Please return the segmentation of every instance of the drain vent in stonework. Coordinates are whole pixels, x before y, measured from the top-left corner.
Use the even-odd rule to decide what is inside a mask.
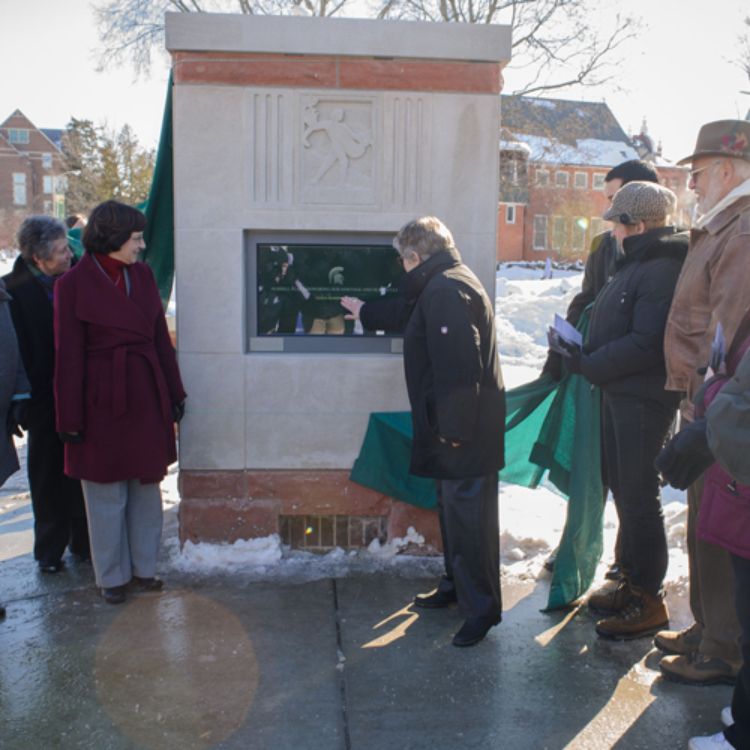
[[[282,543],[293,548],[320,551],[328,550],[338,547],[345,549],[367,547],[374,539],[378,539],[381,543],[385,542],[387,534],[385,517],[344,516],[340,515],[328,516],[283,516],[279,518]]]

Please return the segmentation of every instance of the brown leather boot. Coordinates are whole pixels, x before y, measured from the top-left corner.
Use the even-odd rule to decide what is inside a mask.
[[[627,604],[620,612],[613,616],[599,621],[596,625],[596,631],[601,637],[617,640],[629,640],[652,635],[667,626],[669,621],[668,611],[661,595],[653,596],[636,587],[630,586],[630,599]]]
[[[613,614],[622,611],[628,603],[630,599],[630,586],[626,580],[621,580],[617,581],[608,581],[602,586],[590,595],[587,601],[587,606],[592,610],[602,614]]]

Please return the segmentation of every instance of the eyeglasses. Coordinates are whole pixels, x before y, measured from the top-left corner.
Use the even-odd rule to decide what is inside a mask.
[[[698,175],[704,171],[714,166],[719,163],[717,160],[706,166],[696,169],[689,171],[689,181],[695,182]]]

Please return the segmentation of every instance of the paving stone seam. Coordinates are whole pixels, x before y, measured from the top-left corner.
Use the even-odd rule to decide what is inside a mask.
[[[336,638],[337,653],[339,661],[337,667],[341,705],[344,745],[345,750],[352,750],[347,704],[347,699],[345,675],[345,657],[343,649],[342,634],[337,586],[337,582],[335,578],[331,580]]]

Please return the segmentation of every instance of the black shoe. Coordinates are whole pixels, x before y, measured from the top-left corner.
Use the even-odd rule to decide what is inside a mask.
[[[6,610],[4,606],[0,605],[0,619],[4,619],[6,616]]]
[[[144,578],[136,576],[132,576],[131,585],[136,589],[142,591],[160,591],[163,587],[163,582],[161,579],[154,577]]]
[[[61,560],[54,562],[50,563],[44,562],[39,562],[38,566],[40,572],[47,574],[55,574],[63,570],[64,566],[64,562]]]
[[[486,635],[491,628],[501,622],[501,614],[494,617],[482,617],[468,618],[460,629],[454,636],[452,642],[454,646],[461,647],[466,647],[474,645],[480,642]]]
[[[605,578],[608,580],[617,581],[621,580],[623,577],[623,571],[621,565],[615,561],[609,568],[605,574]]]
[[[101,597],[109,604],[118,604],[122,603],[126,600],[125,589],[125,585],[118,586],[107,588],[101,588]]]
[[[457,597],[455,590],[450,592],[441,591],[437,589],[426,595],[419,595],[414,598],[414,605],[421,608],[434,609],[445,608],[457,602]]]

